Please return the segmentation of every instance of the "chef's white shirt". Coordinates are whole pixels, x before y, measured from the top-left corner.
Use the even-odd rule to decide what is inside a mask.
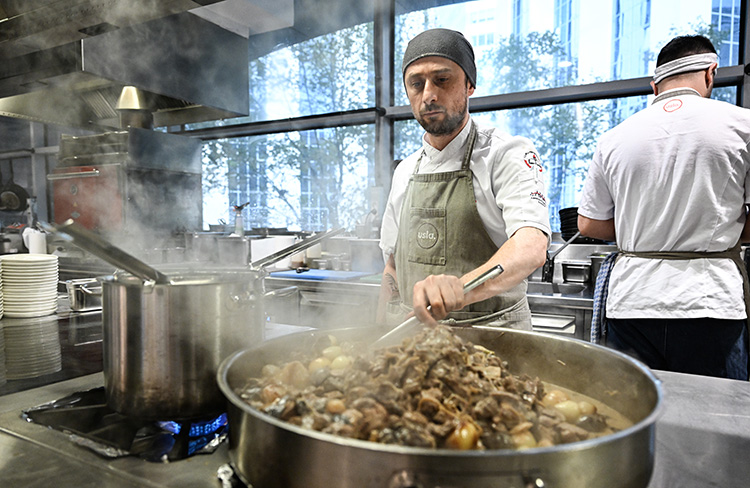
[[[521,227],[534,227],[544,232],[547,236],[551,235],[544,185],[544,175],[541,161],[531,141],[524,137],[512,136],[496,129],[478,127],[477,138],[470,163],[478,213],[489,235],[498,248]],[[383,216],[380,245],[386,260],[395,250],[401,210],[410,176],[414,173],[419,157],[423,154],[419,167],[419,174],[446,172],[460,170],[463,156],[470,130],[471,120],[443,150],[438,150],[427,143],[423,135],[423,148],[402,161],[395,169],[391,189]]]
[[[618,247],[625,251],[725,251],[737,243],[745,222],[744,205],[750,200],[746,189],[750,189],[750,111],[724,102],[703,98],[696,92],[663,99],[629,118],[601,137],[589,169],[578,210],[579,214],[592,219],[607,220],[614,217]],[[746,318],[741,276],[735,264],[729,259],[662,260],[620,256],[611,274],[605,314],[610,318],[715,318],[738,320]]]

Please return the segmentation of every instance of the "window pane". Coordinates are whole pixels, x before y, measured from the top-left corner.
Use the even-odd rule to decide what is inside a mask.
[[[474,45],[478,68],[476,96],[480,96],[632,78],[652,75],[658,53],[665,43],[677,35],[702,33],[712,39],[720,54],[722,66],[738,64],[740,0],[692,0],[688,1],[616,0],[550,0],[516,1],[481,0],[464,2],[437,0],[427,3],[435,6],[425,9],[423,0],[407,0],[401,3],[396,20],[395,76],[397,105],[408,104],[403,88],[401,65],[404,51],[409,39],[427,28],[442,27],[461,31]]]
[[[238,138],[205,142],[203,150],[203,196],[204,228],[222,219],[232,223],[234,213],[230,206],[251,202],[243,211],[245,229],[257,227],[286,228],[293,230],[318,231],[341,227],[353,230],[357,221],[370,210],[367,188],[374,185],[374,127],[369,125]]]
[[[480,125],[496,127],[510,134],[525,136],[532,140],[540,154],[545,170],[545,177],[550,219],[553,231],[560,232],[559,209],[577,206],[585,176],[599,137],[606,131],[620,123],[624,119],[651,103],[653,96],[641,96],[617,99],[489,112],[471,115]],[[423,132],[415,120],[395,123],[396,158],[402,159],[421,147]],[[714,89],[712,98],[733,102],[736,98],[736,87]]]
[[[264,56],[250,61],[249,66],[250,103],[249,116],[190,125],[190,129],[242,123],[282,119],[375,107],[373,23],[366,23],[347,28],[286,47],[282,47]]]

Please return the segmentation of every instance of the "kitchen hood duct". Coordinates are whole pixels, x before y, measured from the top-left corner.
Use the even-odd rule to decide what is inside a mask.
[[[5,59],[0,58],[0,115],[89,129],[105,129],[120,128],[121,124],[117,104],[125,86],[138,87],[143,102],[151,111],[154,126],[170,126],[247,115],[249,110],[248,69],[248,40],[189,12],[182,12],[142,23],[119,28],[91,37]]]
[[[182,12],[211,5],[221,11],[226,8],[212,4],[223,3],[227,0],[31,0],[0,0],[0,59],[5,59],[58,46],[113,30]]]
[[[133,127],[150,129],[153,128],[153,116],[142,91],[136,87],[132,86],[124,86],[117,102],[116,109],[119,113],[121,128]]]

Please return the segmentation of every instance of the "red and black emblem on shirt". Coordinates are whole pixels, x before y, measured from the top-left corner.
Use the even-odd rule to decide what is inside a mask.
[[[538,191],[530,192],[530,196],[531,200],[535,201],[544,207],[548,206],[547,205],[546,199],[543,193],[542,193]]]
[[[530,168],[537,168],[539,172],[543,172],[543,168],[539,156],[533,151],[527,151],[524,156],[524,161],[526,165]]]

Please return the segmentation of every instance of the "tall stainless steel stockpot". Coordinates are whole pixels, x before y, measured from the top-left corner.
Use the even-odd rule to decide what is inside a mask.
[[[265,324],[263,298],[271,295],[282,296],[282,290],[264,293],[265,267],[343,232],[343,228],[320,233],[245,266],[227,268],[195,269],[171,266],[157,270],[70,219],[59,225],[41,223],[44,228],[128,272],[102,278],[103,366],[107,404],[120,413],[148,419],[174,420],[202,416],[223,411],[225,402],[215,381],[219,363],[232,352],[262,342]],[[239,262],[247,265],[245,256]]]
[[[110,407],[123,414],[155,419],[184,419],[223,411],[225,402],[217,386],[215,378],[221,361],[234,351],[259,344],[263,338],[265,316],[262,304],[263,278],[255,271],[244,269],[216,271],[183,270],[166,272],[169,283],[146,282],[129,274],[118,274],[102,278],[103,307],[103,365],[106,399]]]
[[[488,488],[531,487],[642,488],[648,485],[654,462],[654,425],[661,406],[662,396],[660,383],[644,365],[618,352],[578,340],[526,331],[485,327],[456,329],[464,338],[493,350],[510,364],[512,371],[537,376],[546,381],[587,395],[616,409],[634,422],[631,427],[608,436],[576,443],[520,451],[508,450],[460,451],[393,446],[343,438],[294,426],[251,408],[236,393],[250,376],[258,376],[262,365],[288,357],[291,351],[306,350],[324,335],[332,334],[343,340],[367,336],[362,329],[305,333],[284,337],[235,353],[223,362],[218,373],[219,386],[229,402],[228,413],[231,427],[229,451],[231,462],[242,479],[256,488],[454,488],[459,487]],[[370,331],[369,339],[378,337],[383,330]]]

